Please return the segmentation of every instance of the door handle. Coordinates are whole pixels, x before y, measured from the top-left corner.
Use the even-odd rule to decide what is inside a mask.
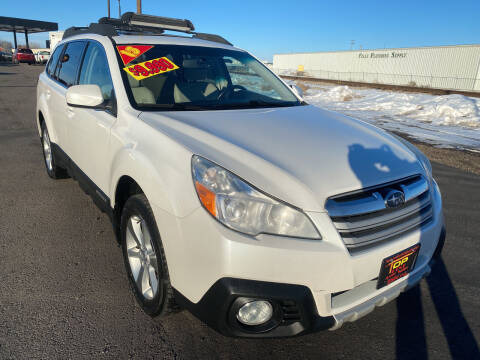
[[[51,91],[50,90],[46,90],[46,96],[47,100],[50,99],[51,95]]]

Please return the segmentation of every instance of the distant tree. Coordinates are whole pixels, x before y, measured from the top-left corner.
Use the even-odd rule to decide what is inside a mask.
[[[43,47],[40,43],[33,41],[35,42],[29,42],[29,47],[30,49],[34,49],[43,48]],[[18,44],[18,48],[26,48],[26,44]]]
[[[30,48],[36,49],[40,48],[44,48],[46,46],[42,45],[40,44],[42,43],[37,42],[33,41],[35,42],[29,42],[29,43]]]
[[[12,51],[10,50],[14,47],[13,46],[12,42],[5,40],[0,40],[0,47],[4,49],[5,50]]]

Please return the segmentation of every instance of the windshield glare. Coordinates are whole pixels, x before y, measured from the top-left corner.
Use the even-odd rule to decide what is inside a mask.
[[[295,106],[301,104],[289,88],[259,62],[246,52],[215,48],[173,45],[156,45],[125,65],[121,64],[126,87],[137,108],[144,110],[174,109],[195,110],[287,106]],[[118,45],[130,55],[135,45]]]

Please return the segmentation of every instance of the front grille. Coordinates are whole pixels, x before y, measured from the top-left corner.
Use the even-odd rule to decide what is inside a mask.
[[[328,199],[326,203],[326,208],[332,220],[347,248],[351,252],[359,251],[386,241],[390,241],[418,228],[432,220],[433,212],[428,183],[424,176],[417,175],[374,187],[350,193],[335,196]],[[385,196],[393,190],[402,191],[405,197],[405,204],[390,209],[385,203]]]

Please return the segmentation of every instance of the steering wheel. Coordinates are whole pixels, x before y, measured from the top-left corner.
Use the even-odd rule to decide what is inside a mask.
[[[237,90],[242,91],[247,91],[247,90],[244,86],[240,85],[231,85],[233,86],[229,86],[221,90],[219,95],[217,99],[220,100],[224,100],[222,99],[227,98],[233,93]]]

